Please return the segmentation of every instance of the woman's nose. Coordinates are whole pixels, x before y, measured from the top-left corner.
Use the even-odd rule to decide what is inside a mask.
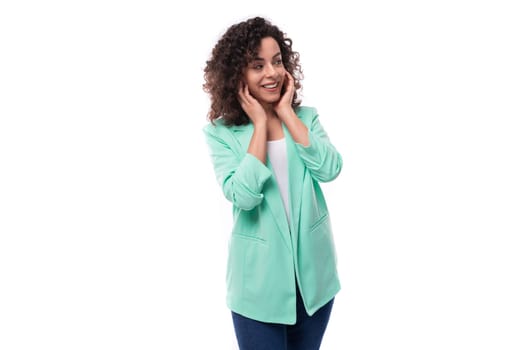
[[[272,64],[270,64],[265,67],[265,75],[268,76],[273,76],[275,73],[275,69]]]

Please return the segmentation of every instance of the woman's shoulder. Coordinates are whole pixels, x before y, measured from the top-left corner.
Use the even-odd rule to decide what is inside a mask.
[[[311,122],[317,115],[317,111],[315,107],[305,106],[298,106],[300,107],[296,107],[295,111],[298,117],[304,121],[302,122]]]
[[[208,121],[210,122],[206,123],[202,129],[205,133],[216,133],[221,131],[221,129],[225,129],[229,126],[227,126],[222,118],[220,118],[213,121],[214,122]]]
[[[221,118],[217,118],[212,122],[208,122],[202,129],[204,133],[208,136],[223,139],[230,139],[236,132],[250,129],[251,124],[241,125],[231,125]]]

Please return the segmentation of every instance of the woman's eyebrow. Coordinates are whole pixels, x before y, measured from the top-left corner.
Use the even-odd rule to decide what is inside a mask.
[[[254,60],[255,61],[264,61],[264,58],[259,57],[255,57]],[[272,59],[275,59],[276,57],[281,55],[281,52],[278,52],[272,56]]]

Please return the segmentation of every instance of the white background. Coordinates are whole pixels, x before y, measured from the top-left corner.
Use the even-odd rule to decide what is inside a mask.
[[[183,7],[172,1],[2,1],[0,8],[0,349],[235,349],[235,338],[225,300],[224,271],[231,209],[216,184],[201,128],[205,125],[209,100],[202,90],[204,64],[215,42],[229,25],[254,15],[267,16],[294,40],[294,49],[300,52],[305,75],[303,104],[317,107],[326,130],[345,160],[339,179],[323,186],[331,212],[343,288],[337,297],[323,349],[506,349],[525,349],[525,127],[525,14],[516,1],[386,1],[322,2],[240,1],[193,1]]]

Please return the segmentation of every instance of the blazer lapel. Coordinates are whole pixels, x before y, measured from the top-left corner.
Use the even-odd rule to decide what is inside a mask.
[[[244,155],[247,149],[253,133],[253,124],[249,124],[245,125],[234,125],[229,128],[238,144],[239,148],[239,156]]]
[[[288,169],[289,179],[289,192],[290,218],[290,227],[292,235],[296,242],[300,215],[300,211],[304,177],[305,169],[304,165],[297,152],[295,142],[284,124],[283,127],[285,134],[287,146]]]
[[[288,249],[292,251],[290,236],[290,229],[286,215],[284,204],[282,199],[277,181],[274,175],[272,175],[268,180],[265,186],[265,198],[268,202],[268,206],[271,212]],[[272,172],[273,173],[273,168],[267,155],[267,165]]]
[[[265,199],[268,203],[268,207],[274,219],[286,245],[291,252],[292,250],[290,235],[290,229],[286,215],[284,205],[275,176],[272,174],[265,185]],[[236,139],[240,148],[239,154],[245,154],[248,148],[253,132],[253,125],[251,124],[230,127],[235,139]],[[268,156],[266,157],[266,166],[273,172],[272,166]],[[290,147],[287,140],[287,153]]]

